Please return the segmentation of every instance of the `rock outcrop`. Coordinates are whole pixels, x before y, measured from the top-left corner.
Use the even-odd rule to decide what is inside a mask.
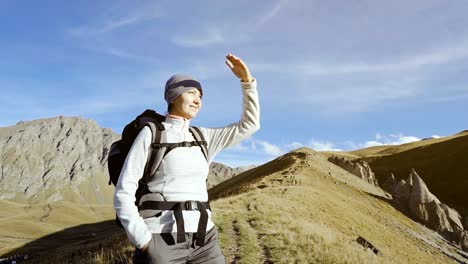
[[[462,236],[460,240],[460,243],[463,251],[468,252],[468,232],[466,231],[464,231]]]
[[[351,161],[344,158],[335,156],[332,156],[327,160],[349,172],[358,177],[376,186],[379,186],[376,178],[371,168],[367,162],[362,160],[358,161]]]
[[[410,175],[407,180],[401,180],[395,187],[393,191],[393,200],[396,205],[401,211],[417,221],[440,233],[447,239],[463,247],[463,244],[466,243],[466,232],[464,229],[462,222],[462,218],[458,212],[445,204],[441,203],[437,197],[431,193],[422,179],[413,168],[410,173]]]
[[[409,214],[409,199],[411,191],[412,186],[402,179],[396,185],[394,190],[392,194],[393,198],[393,200],[401,211],[406,214]]]
[[[396,182],[395,177],[393,173],[391,173],[389,178],[386,179],[384,183],[380,186],[382,189],[390,193],[392,193],[396,186]]]
[[[0,198],[13,200],[19,202],[51,202],[59,200],[68,200],[78,202],[85,202],[98,203],[111,202],[112,197],[104,194],[111,192],[111,188],[107,186],[107,154],[111,143],[120,137],[109,129],[100,128],[94,121],[75,117],[60,117],[44,119],[27,122],[22,122],[10,127],[0,128],[0,165],[1,169],[0,180]]]

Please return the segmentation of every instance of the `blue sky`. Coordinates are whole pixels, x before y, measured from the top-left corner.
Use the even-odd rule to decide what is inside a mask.
[[[73,1],[0,1],[0,126],[10,126],[21,120],[29,120],[57,116],[79,116],[95,120],[100,126],[112,128],[118,134],[127,122],[148,107],[165,113],[166,106],[163,96],[163,84],[174,73],[188,73],[199,79],[204,87],[204,107],[192,125],[215,127],[237,122],[241,112],[241,91],[237,80],[223,62],[228,51],[245,60],[257,80],[261,106],[261,129],[251,138],[219,155],[215,160],[233,166],[263,163],[300,146],[307,146],[317,150],[337,149],[348,150],[381,144],[396,144],[434,136],[447,136],[467,129],[468,73],[468,1],[357,1]]]

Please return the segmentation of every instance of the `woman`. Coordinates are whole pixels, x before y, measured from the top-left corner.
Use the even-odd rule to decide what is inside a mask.
[[[253,79],[245,63],[233,54],[227,54],[225,63],[240,80],[243,94],[243,112],[239,122],[220,128],[199,128],[207,144],[208,155],[205,157],[199,146],[179,147],[172,150],[164,158],[154,176],[147,185],[150,191],[161,195],[163,201],[188,204],[188,207],[179,208],[181,213],[178,219],[177,210],[164,210],[153,217],[145,218],[141,217],[135,204],[135,193],[138,187],[138,182],[142,176],[148,156],[152,139],[151,130],[147,127],[141,130],[134,142],[126,160],[117,184],[114,197],[114,207],[119,218],[127,233],[129,239],[144,255],[149,263],[226,263],[217,240],[217,231],[211,219],[211,214],[206,205],[208,200],[206,184],[210,163],[218,152],[245,139],[259,129],[259,105],[255,79]],[[164,123],[168,143],[187,142],[195,141],[193,135],[189,132],[190,120],[194,118],[202,106],[202,88],[199,82],[187,75],[176,74],[167,81],[165,89],[165,99],[168,104],[168,112]]]

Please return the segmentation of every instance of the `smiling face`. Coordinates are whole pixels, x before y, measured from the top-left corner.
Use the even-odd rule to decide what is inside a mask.
[[[190,119],[194,118],[196,116],[202,105],[202,97],[200,91],[195,88],[183,93],[179,96],[172,102],[173,106],[171,110],[170,114]]]

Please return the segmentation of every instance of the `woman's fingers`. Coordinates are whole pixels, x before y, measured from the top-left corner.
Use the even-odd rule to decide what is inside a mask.
[[[229,52],[226,56],[226,63],[233,73],[239,78],[243,81],[249,81],[252,79],[249,72],[248,68],[244,62],[241,59],[234,55],[230,53]]]
[[[231,69],[235,68],[234,67],[231,61],[227,60],[225,62],[227,66]]]
[[[227,61],[229,61],[232,66],[231,69],[245,69],[246,67],[244,63],[240,59],[233,56],[228,57],[227,55]]]

